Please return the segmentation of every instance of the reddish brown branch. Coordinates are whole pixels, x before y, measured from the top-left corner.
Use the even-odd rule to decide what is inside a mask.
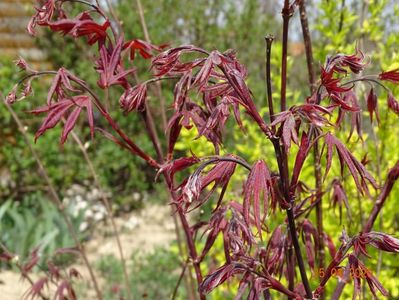
[[[399,179],[399,159],[391,170],[388,173],[387,179],[379,194],[377,199],[374,205],[367,221],[361,233],[366,233],[371,231],[376,219],[379,214],[393,187],[395,182]],[[344,272],[344,280],[338,282],[336,287],[331,298],[336,300],[339,299],[346,284],[349,279],[349,272]],[[326,272],[333,268],[338,266],[341,261],[334,259],[330,264],[326,271],[325,275],[322,279],[320,284],[317,290],[322,290],[332,274],[332,272]]]
[[[318,237],[318,250],[317,248],[318,266],[319,270],[324,269],[324,262],[325,256],[323,219],[322,198],[322,178],[320,160],[320,155],[319,142],[316,141],[313,148],[314,170],[316,193],[316,222]],[[299,5],[300,17],[303,38],[305,46],[307,67],[308,69],[308,77],[310,93],[313,94],[316,89],[316,78],[314,68],[314,63],[311,37],[309,29],[306,7],[306,0],[302,0]],[[313,138],[317,139],[318,135],[315,130],[316,133]],[[322,294],[320,299],[324,299],[324,295]]]
[[[288,163],[287,153],[283,145],[280,148],[279,141],[273,143],[275,150],[278,160],[281,184],[280,185],[284,194],[285,199],[291,206],[286,210],[290,233],[302,281],[306,294],[307,298],[312,299],[312,293],[308,279],[297,235],[294,215],[292,210],[294,205],[294,199],[291,198],[289,194],[289,186]],[[286,111],[286,96],[287,74],[287,60],[288,38],[289,22],[293,12],[294,8],[290,5],[288,0],[285,0],[282,12],[283,20],[282,58],[281,83],[281,111]]]

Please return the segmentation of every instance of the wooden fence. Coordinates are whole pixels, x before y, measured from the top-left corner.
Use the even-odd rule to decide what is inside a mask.
[[[21,56],[29,62],[39,66],[47,65],[45,52],[38,48],[35,44],[35,39],[27,33],[26,27],[30,19],[34,12],[35,1],[31,0],[0,0],[0,54],[2,57],[7,56],[14,59]]]

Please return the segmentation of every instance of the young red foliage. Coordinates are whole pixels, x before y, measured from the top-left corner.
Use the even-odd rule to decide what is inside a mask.
[[[271,177],[270,171],[264,160],[258,160],[253,166],[249,174],[246,182],[244,186],[244,197],[243,204],[244,218],[247,224],[250,224],[250,207],[252,206],[255,223],[258,230],[259,237],[262,239],[262,224],[266,217],[268,213],[269,205],[269,199],[273,197],[273,190],[272,192],[273,185]],[[261,209],[263,208],[262,217],[261,214]]]
[[[327,159],[327,163],[324,177],[324,181],[331,167],[333,152],[334,146],[338,154],[341,166],[341,175],[343,175],[343,169],[346,164],[353,178],[358,189],[362,193],[368,193],[368,189],[366,181],[370,183],[376,189],[378,186],[374,178],[365,168],[353,155],[345,146],[345,145],[330,133],[327,133],[325,137],[325,144],[327,149],[326,153]]]
[[[342,185],[340,180],[336,178],[332,182],[332,191],[331,200],[333,208],[335,208],[338,204],[339,210],[340,224],[342,221],[342,206],[344,205],[346,209],[348,218],[351,219],[350,207],[346,193]]]
[[[236,274],[245,272],[245,269],[243,265],[235,263],[231,263],[223,266],[216,270],[212,273],[206,276],[200,287],[200,291],[205,294],[207,294],[224,282],[229,278]]]
[[[94,66],[98,73],[98,86],[106,91],[115,85],[124,90],[118,102],[124,112],[139,111],[147,115],[147,93],[152,93],[147,84],[166,79],[178,79],[174,88],[173,109],[168,124],[169,134],[166,151],[161,150],[155,136],[157,127],[149,118],[145,120],[150,138],[159,154],[158,163],[138,147],[121,129],[101,103],[101,97],[84,81],[63,68],[42,74],[55,74],[47,98],[47,105],[31,112],[36,114],[48,113],[35,136],[35,140],[66,118],[60,141],[62,145],[76,124],[83,109],[87,110],[90,132],[94,134],[93,103],[112,129],[112,133],[99,128],[105,137],[143,159],[158,171],[156,176],[163,175],[184,230],[189,255],[197,277],[201,300],[205,299],[204,295],[232,277],[241,276],[236,299],[246,295],[252,300],[271,297],[268,290],[273,289],[293,299],[319,297],[330,275],[324,276],[313,294],[308,282],[297,235],[299,223],[310,268],[314,271],[316,258],[325,250],[318,247],[323,243],[328,247],[332,258],[327,270],[337,267],[347,257],[351,266],[369,272],[358,259],[357,254],[368,255],[366,245],[388,252],[399,252],[399,240],[383,233],[367,232],[351,238],[344,232],[337,252],[331,237],[323,231],[318,219],[317,229],[309,220],[309,215],[314,207],[322,210],[321,198],[327,191],[321,187],[311,188],[298,180],[308,155],[313,149],[317,160],[317,143],[324,138],[327,161],[325,169],[324,181],[331,168],[334,147],[340,161],[342,177],[346,165],[361,194],[368,193],[368,182],[377,189],[377,183],[365,167],[365,160],[359,162],[345,145],[333,135],[331,128],[340,129],[349,113],[351,127],[348,140],[356,130],[361,139],[361,108],[354,88],[359,82],[366,81],[373,85],[367,97],[367,108],[372,123],[375,114],[379,124],[378,100],[374,87],[377,79],[360,75],[366,66],[365,55],[357,48],[353,55],[337,54],[329,57],[322,68],[318,86],[306,100],[285,110],[286,56],[283,49],[281,111],[269,118],[275,120],[269,125],[261,115],[247,82],[248,72],[238,60],[234,51],[207,51],[192,45],[184,45],[164,51],[165,45],[157,46],[139,39],[125,40],[123,32],[117,30],[101,8],[88,2],[91,11],[84,11],[73,18],[68,18],[62,7],[64,1],[47,0],[42,3],[29,23],[28,31],[34,35],[36,26],[48,27],[52,31],[75,37],[86,37],[89,45],[96,45],[98,50]],[[241,108],[259,127],[265,138],[272,141],[278,173],[274,173],[261,157],[251,166],[236,155],[219,156],[227,121],[233,112],[236,123],[243,129],[240,113]],[[183,127],[190,129],[195,126],[199,136],[203,136],[214,145],[215,156],[203,158],[194,156],[176,158],[174,149]],[[71,279],[79,276],[74,268],[65,274],[53,265],[48,264],[50,279],[57,282],[56,299],[76,299]],[[220,234],[223,239],[225,262],[202,281],[201,264]],[[242,202],[223,201],[227,188],[238,164],[250,171],[244,185]],[[136,70],[132,65],[137,53],[146,59],[151,58],[155,77],[145,82],[132,84],[132,75]],[[17,84],[6,98],[10,104],[31,94],[31,80],[42,73],[30,68],[21,58],[16,64],[26,73],[28,78],[20,97]],[[220,191],[209,220],[190,225],[188,213],[209,201],[216,190]],[[265,223],[270,211],[276,213],[277,202],[286,211],[288,224],[277,224],[269,238],[266,249],[262,247],[262,240],[270,225]],[[349,210],[349,200],[341,183],[334,179],[332,186],[332,201],[334,206],[344,204]],[[288,21],[302,1],[283,1],[284,38],[288,37]],[[174,180],[176,172],[184,171],[197,164],[197,169],[176,188]],[[399,83],[398,70],[379,73],[378,80]],[[373,294],[379,289],[385,296],[386,291],[374,276],[365,277]],[[23,267],[23,272],[30,272],[38,262],[38,254],[36,249]],[[36,298],[48,281],[40,279],[28,295]],[[399,114],[399,105],[392,93],[388,91],[388,108]],[[201,251],[197,251],[196,236],[202,229],[207,238]],[[298,148],[292,172],[288,155],[295,143]],[[388,184],[393,184],[399,173],[396,168],[389,173]],[[286,276],[288,288],[270,275]],[[295,282],[295,264],[299,266],[302,282]],[[360,292],[360,280],[355,279],[355,295]],[[334,110],[338,110],[338,118],[333,125],[331,120]],[[76,248],[59,249],[59,253],[76,251]],[[13,257],[3,253],[0,259],[10,261]],[[349,80],[350,73],[357,74],[357,79]],[[98,22],[93,14],[98,14],[102,21]],[[346,254],[353,246],[355,254]],[[286,38],[282,49],[288,48]],[[328,105],[320,104],[327,99]]]
[[[399,103],[396,99],[392,94],[393,93],[389,92],[388,97],[388,108],[394,112],[395,113],[399,115]]]
[[[48,289],[49,283],[49,279],[46,277],[42,277],[32,284],[31,288],[23,295],[23,300],[28,300],[28,299],[32,300],[35,299],[39,299],[41,296],[41,294],[47,286]]]
[[[372,124],[373,120],[373,114],[375,113],[378,124],[380,124],[380,118],[378,108],[378,99],[376,93],[375,93],[373,88],[371,88],[369,94],[367,98],[367,108],[370,115],[370,120]]]
[[[318,239],[317,235],[318,235],[316,228],[313,225],[309,220],[305,219],[302,223],[302,236],[305,244],[306,254],[308,259],[308,263],[310,268],[313,274],[315,271],[315,259],[316,253],[318,246]]]
[[[129,57],[132,62],[135,58],[136,51],[137,52],[145,59],[148,59],[153,57],[153,52],[159,52],[166,48],[169,45],[164,45],[156,46],[149,43],[145,41],[139,39],[136,39],[125,42],[123,46],[123,50],[124,50],[128,49],[130,53]]]
[[[103,45],[101,46],[100,51],[100,56],[96,63],[96,71],[100,74],[100,78],[98,81],[98,86],[104,89],[108,88],[113,85],[122,85],[126,90],[129,86],[127,79],[127,76],[135,72],[135,68],[131,68],[127,70],[124,69],[121,63],[121,54],[123,42],[122,37],[114,47],[110,49]]]
[[[38,130],[35,135],[35,141],[49,129],[53,128],[61,121],[63,117],[67,116],[63,131],[61,135],[60,143],[64,144],[70,132],[72,131],[76,124],[79,116],[83,108],[86,108],[89,124],[91,135],[94,136],[94,125],[93,106],[92,101],[90,97],[85,95],[78,96],[74,96],[71,98],[67,98],[63,99],[52,105],[46,106],[29,111],[34,114],[48,113],[42,124]],[[66,112],[73,108],[72,112],[68,116]]]
[[[215,209],[219,207],[221,203],[231,177],[234,173],[237,162],[235,161],[237,157],[233,155],[227,155],[225,160],[222,156],[220,159],[216,158],[203,163],[199,167],[183,184],[182,188],[182,192],[179,198],[178,206],[182,208],[186,211],[190,208],[190,210],[194,209],[206,202],[218,187],[221,187],[221,192]],[[204,168],[210,164],[215,164],[206,174],[202,175]],[[204,190],[213,183],[213,185],[207,193],[201,198],[199,197]]]
[[[350,269],[353,275],[352,276],[354,284],[354,288],[353,299],[355,299],[361,295],[361,279],[363,276],[356,274],[365,274],[364,277],[368,285],[370,290],[375,297],[377,297],[377,290],[379,290],[383,296],[388,296],[388,293],[382,285],[378,280],[364,265],[357,257],[352,254],[350,254],[348,258],[349,264]]]
[[[399,69],[395,69],[390,71],[385,71],[379,74],[379,78],[380,80],[389,81],[393,83],[398,84],[399,82]]]
[[[120,98],[119,102],[121,107],[125,112],[138,111],[144,111],[145,109],[145,103],[147,95],[147,85],[145,84],[140,84],[125,90],[125,91]]]

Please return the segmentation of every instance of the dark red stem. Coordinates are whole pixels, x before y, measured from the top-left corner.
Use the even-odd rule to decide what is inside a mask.
[[[300,16],[302,31],[305,47],[306,58],[308,71],[308,75],[310,87],[310,92],[313,94],[316,88],[316,77],[314,69],[314,61],[313,56],[312,43],[309,28],[307,15],[305,1],[306,3],[306,0],[302,0],[299,5]]]
[[[286,109],[286,96],[287,74],[287,63],[288,41],[288,34],[289,22],[292,15],[292,12],[290,8],[289,2],[290,1],[286,0],[284,2],[284,6],[282,11],[283,23],[282,49],[282,53],[281,74],[281,111],[285,111]]]
[[[365,226],[362,231],[362,233],[366,233],[371,231],[376,219],[379,214],[381,210],[393,187],[394,183],[398,180],[399,176],[399,159],[391,170],[388,173],[387,179],[373,207]],[[339,299],[344,287],[349,278],[349,272],[344,274],[344,280],[338,282],[331,299]],[[325,273],[327,275],[322,280],[318,288],[323,288],[327,282],[329,278],[327,276],[332,274]],[[339,263],[334,265],[334,261],[329,264],[333,266],[331,267],[336,267]]]
[[[319,142],[316,140],[313,148],[314,170],[316,193],[316,223],[318,235],[318,250],[317,248],[318,266],[319,270],[324,269],[325,252],[324,248],[324,233],[323,220],[322,197],[322,178],[320,160],[320,155]],[[314,63],[311,37],[309,27],[306,9],[306,0],[302,0],[299,5],[300,17],[303,38],[305,46],[306,57],[308,72],[308,76],[310,92],[312,94],[316,91],[316,79],[314,67]],[[317,139],[318,135],[317,131],[315,131],[314,139]],[[322,294],[320,299],[324,299],[324,294]]]
[[[306,273],[305,265],[303,259],[297,235],[294,215],[293,211],[294,203],[294,198],[289,195],[289,185],[288,164],[287,153],[282,145],[280,146],[278,141],[273,141],[274,146],[279,167],[281,185],[280,183],[285,200],[289,203],[289,207],[286,210],[290,233],[296,256],[298,265],[306,295],[307,298],[312,299],[312,293]],[[288,0],[285,0],[282,12],[283,20],[282,59],[281,82],[281,111],[286,111],[286,95],[287,73],[287,60],[288,38],[289,21],[293,13],[293,9],[290,5]]]
[[[272,95],[271,74],[271,49],[274,38],[275,37],[271,35],[267,35],[265,38],[266,44],[266,77],[267,97],[267,101],[269,109],[269,115],[270,121],[271,123],[275,120],[274,115],[273,100]],[[275,126],[273,126],[271,131],[275,132]]]
[[[194,269],[196,276],[198,287],[202,282],[203,278],[200,266],[200,262],[198,259],[198,254],[195,245],[195,239],[192,231],[186,217],[184,213],[176,207],[178,215],[184,231],[187,243],[188,250],[190,259],[192,261]],[[143,118],[149,136],[155,149],[160,163],[163,163],[165,159],[163,153],[159,139],[154,122],[150,109],[149,109],[148,104],[146,111],[142,113]],[[175,203],[178,201],[177,197],[173,189],[174,185],[172,179],[168,173],[165,172],[163,173],[165,181],[167,187],[172,187],[169,191],[171,197]],[[199,295],[201,300],[205,300],[206,298],[204,294],[200,293]]]
[[[371,231],[376,219],[382,208],[392,189],[394,184],[397,180],[399,177],[399,160],[398,160],[393,168],[389,171],[386,182],[385,183],[374,205],[371,213],[367,221],[365,227],[364,225],[363,233],[366,233]]]

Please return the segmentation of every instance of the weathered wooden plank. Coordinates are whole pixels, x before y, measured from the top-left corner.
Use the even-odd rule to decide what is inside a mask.
[[[34,6],[38,4],[38,0],[0,0],[0,55],[9,57],[12,59],[16,59],[20,56],[26,59],[33,67],[40,69],[47,69],[51,67],[47,60],[48,58],[45,53],[35,45],[35,40],[26,32],[26,27],[35,11]]]
[[[14,59],[18,58],[20,56],[30,62],[41,62],[46,60],[47,59],[47,55],[43,51],[38,48],[18,48],[20,49],[12,48],[0,48],[0,52],[2,56],[6,56],[10,57]]]
[[[38,1],[36,0],[1,0],[2,3],[12,3],[25,4],[36,5],[37,2],[38,4]]]
[[[33,38],[27,34],[18,34],[4,33],[0,33],[0,48],[28,48],[33,47],[35,46],[34,39],[35,38]]]
[[[4,18],[0,18],[0,33],[27,33],[27,32],[26,28],[28,23],[29,23],[30,17],[6,17]]]
[[[34,10],[32,4],[28,3],[7,2],[5,2],[1,0],[0,5],[0,18],[11,17],[29,16],[33,14]]]

